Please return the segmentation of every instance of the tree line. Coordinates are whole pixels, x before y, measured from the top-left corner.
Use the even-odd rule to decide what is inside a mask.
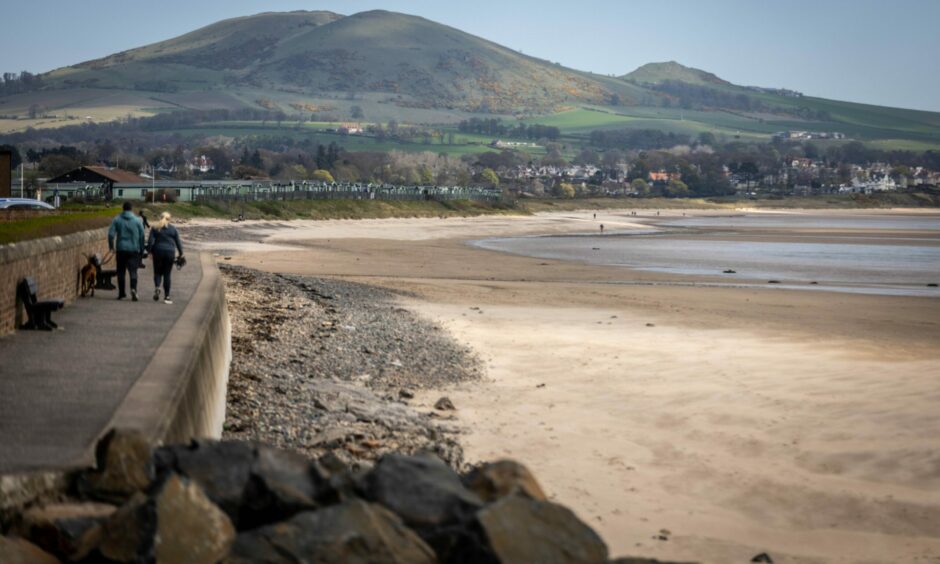
[[[500,118],[471,118],[458,123],[458,132],[485,135],[493,137],[505,137],[534,140],[543,139],[554,141],[560,137],[561,133],[558,127],[535,124],[530,125],[524,124],[519,124],[515,126],[507,126]]]
[[[39,89],[43,84],[41,77],[27,71],[23,71],[19,73],[5,72],[0,77],[0,96],[4,96],[9,95],[33,91]]]

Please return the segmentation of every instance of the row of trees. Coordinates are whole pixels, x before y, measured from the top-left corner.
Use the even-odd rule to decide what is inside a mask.
[[[589,142],[592,146],[605,149],[636,150],[645,150],[669,148],[678,145],[689,143],[689,136],[652,129],[622,129],[620,130],[593,130],[589,136]]]
[[[654,90],[664,93],[677,100],[679,106],[686,109],[712,109],[716,108],[727,109],[749,112],[767,112],[784,113],[797,116],[803,119],[819,121],[830,121],[831,117],[827,111],[803,106],[795,108],[770,105],[759,99],[740,92],[736,93],[701,85],[674,80],[667,80],[657,84],[647,86]]]
[[[27,71],[23,71],[20,73],[8,72],[4,72],[0,81],[0,96],[22,93],[39,89],[43,84],[40,76],[31,73]]]
[[[486,135],[493,137],[506,137],[524,139],[547,139],[553,142],[560,137],[561,133],[558,127],[535,124],[530,125],[524,124],[519,124],[515,126],[507,126],[501,119],[493,118],[486,119],[480,118],[471,118],[458,123],[458,132]]]

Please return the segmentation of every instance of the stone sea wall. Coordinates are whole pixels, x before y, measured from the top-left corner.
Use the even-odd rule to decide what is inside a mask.
[[[80,270],[87,262],[85,255],[96,254],[104,255],[107,250],[107,229],[98,229],[73,234],[8,244],[0,246],[0,336],[11,333],[25,320],[25,313],[21,304],[16,303],[16,285],[25,277],[31,277],[36,280],[39,289],[38,296],[39,300],[52,299],[64,299],[67,305],[78,297],[80,290]]]

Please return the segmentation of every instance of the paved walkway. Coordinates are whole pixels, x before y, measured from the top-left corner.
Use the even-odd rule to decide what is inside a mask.
[[[153,301],[152,263],[147,260],[147,269],[139,272],[140,301],[116,300],[117,292],[99,290],[94,298],[78,299],[52,318],[63,330],[51,332],[22,331],[0,338],[0,474],[41,469],[58,469],[90,462],[91,446],[105,428],[128,391],[152,360],[156,351],[189,302],[203,275],[198,254],[194,253],[182,270],[173,270],[173,305]]]

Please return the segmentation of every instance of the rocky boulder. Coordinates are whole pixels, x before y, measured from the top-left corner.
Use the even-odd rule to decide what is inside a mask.
[[[511,494],[520,494],[539,501],[546,501],[547,497],[531,472],[523,465],[511,460],[501,460],[496,462],[481,464],[464,476],[464,484],[484,501],[489,503]]]
[[[115,503],[122,503],[138,492],[142,491],[151,485],[154,478],[154,470],[151,445],[145,436],[139,431],[128,429],[111,429],[96,445],[96,468],[79,474],[76,481],[76,487],[84,497]]]
[[[35,545],[21,538],[0,536],[0,561],[4,564],[58,564],[59,560],[50,554],[44,551]]]
[[[169,446],[158,449],[155,455],[157,471],[160,476],[176,474],[187,477],[200,485],[210,499],[225,511],[234,524],[241,530],[259,526],[288,518],[298,512],[316,508],[318,498],[329,499],[332,490],[327,479],[316,465],[301,455],[267,446],[243,442],[226,442],[199,440],[185,446]]]
[[[176,475],[167,478],[158,490],[147,496],[138,494],[116,512],[106,523],[100,550],[101,556],[117,562],[165,562],[216,563],[226,555],[235,537],[235,530],[228,516],[206,496],[198,485]]]
[[[381,506],[357,500],[353,500],[316,511],[299,513],[287,521],[239,534],[225,563],[229,564],[319,562],[372,563],[376,562],[420,564],[436,562],[435,553],[417,535],[406,527],[398,517]]]
[[[483,504],[478,496],[464,487],[458,475],[440,459],[429,455],[411,456],[393,454],[382,457],[372,470],[363,480],[364,487],[363,496],[390,509],[421,536],[433,549],[442,561],[450,561],[456,558],[467,558],[461,561],[489,562],[488,552],[473,524],[473,516]]]
[[[438,458],[426,455],[410,456],[393,454],[382,457],[364,480],[365,497],[387,507],[404,520],[411,527],[423,528],[432,527],[463,521],[483,505],[482,500],[475,494],[465,488],[457,474]]]
[[[247,484],[256,455],[255,447],[251,443],[234,441],[222,442],[211,440],[194,440],[190,444],[165,446],[156,450],[154,456],[157,473],[161,479],[176,474],[183,476],[199,484],[208,498],[222,509],[237,527]]]
[[[97,548],[101,541],[103,524],[116,510],[115,505],[87,502],[85,503],[66,503],[32,507],[24,512],[17,529],[20,534],[45,550],[64,560],[80,560]]]
[[[536,500],[521,496],[510,495],[479,511],[477,519],[492,550],[499,562],[537,562],[546,564],[601,563],[607,561],[608,553],[606,545],[594,531],[565,507],[549,502]]]

